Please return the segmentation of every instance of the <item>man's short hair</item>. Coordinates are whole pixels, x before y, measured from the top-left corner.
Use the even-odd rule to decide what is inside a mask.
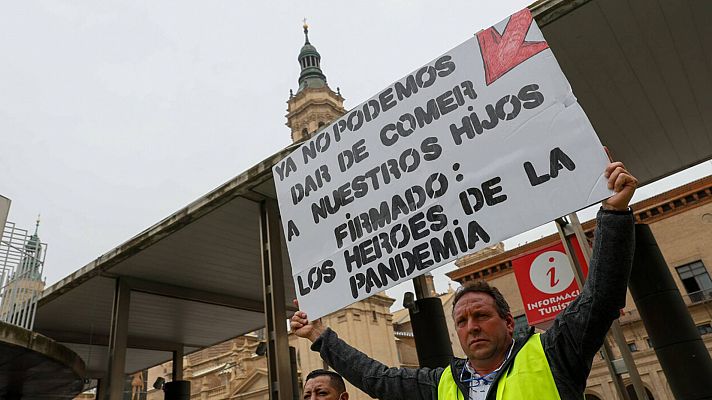
[[[454,316],[455,307],[458,301],[467,293],[483,293],[492,297],[495,302],[495,306],[500,317],[504,319],[511,314],[509,305],[499,290],[495,287],[490,285],[484,280],[479,280],[477,281],[468,281],[457,289],[455,295],[453,302],[453,308],[452,312]]]
[[[315,378],[319,376],[328,376],[330,379],[330,385],[340,393],[342,393],[346,391],[345,383],[343,379],[339,374],[335,372],[322,369],[317,369],[310,372],[307,376],[304,382],[306,383],[309,380]]]

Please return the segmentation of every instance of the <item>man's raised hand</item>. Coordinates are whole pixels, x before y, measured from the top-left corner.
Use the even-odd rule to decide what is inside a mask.
[[[603,209],[623,211],[627,210],[630,201],[638,185],[638,180],[628,172],[622,162],[611,162],[606,168],[605,175],[608,179],[608,188],[614,190],[615,194],[602,202]]]
[[[305,338],[309,340],[313,343],[325,331],[320,319],[310,322],[305,312],[298,310],[290,319],[290,330],[299,337]],[[299,307],[297,299],[296,298],[293,302],[297,308]]]

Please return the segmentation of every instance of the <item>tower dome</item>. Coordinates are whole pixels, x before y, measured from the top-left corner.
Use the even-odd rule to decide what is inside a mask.
[[[299,88],[297,92],[299,92],[307,88],[320,88],[326,86],[326,78],[320,67],[320,63],[321,57],[317,50],[310,42],[308,36],[308,26],[305,22],[303,26],[305,38],[305,43],[301,49],[298,58],[299,63],[301,67],[301,71],[299,79]]]

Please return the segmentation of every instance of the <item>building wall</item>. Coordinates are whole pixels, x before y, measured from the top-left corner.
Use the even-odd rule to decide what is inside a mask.
[[[17,314],[18,310],[28,306],[26,302],[38,298],[45,286],[45,282],[41,280],[19,278],[11,281],[6,285],[0,305],[0,318],[8,318],[13,311]]]
[[[245,399],[256,400],[268,400],[269,396],[267,389],[267,364],[265,356],[256,355],[255,352],[260,340],[257,335],[252,334],[236,338],[200,351],[184,356],[184,379],[191,382],[191,400]],[[148,370],[147,387],[147,400],[163,400],[164,394],[162,390],[153,389],[152,385],[159,376],[167,381],[171,381],[172,362],[167,362]]]
[[[507,300],[510,306],[510,310],[513,316],[521,315],[525,313],[524,304],[515,279],[513,273],[509,273],[505,275],[498,276],[490,281],[490,284],[498,288]]]
[[[419,364],[415,342],[414,337],[410,336],[406,337],[396,337],[396,346],[399,358],[399,362],[402,367],[417,368]]]
[[[666,261],[668,265],[673,271],[673,276],[679,288],[684,288],[677,273],[675,273],[674,268],[697,260],[702,260],[708,271],[712,265],[712,251],[710,247],[712,243],[712,203],[707,204],[656,222],[650,226]]]

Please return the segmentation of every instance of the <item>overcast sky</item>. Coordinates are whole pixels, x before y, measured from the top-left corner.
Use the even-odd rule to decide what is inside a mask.
[[[289,144],[291,135],[285,125],[286,103],[290,88],[296,91],[299,68],[296,58],[303,43],[302,18],[308,17],[311,40],[322,56],[322,68],[332,89],[340,88],[348,110],[396,80],[525,5],[531,1],[391,1],[387,2],[285,1],[246,2],[242,1],[122,1],[38,1],[4,2],[0,14],[0,193],[12,200],[9,219],[25,229],[32,229],[38,212],[42,214],[40,237],[49,244],[45,272],[50,285]],[[710,174],[709,162],[674,182]],[[445,290],[445,280],[439,278],[439,290]]]

